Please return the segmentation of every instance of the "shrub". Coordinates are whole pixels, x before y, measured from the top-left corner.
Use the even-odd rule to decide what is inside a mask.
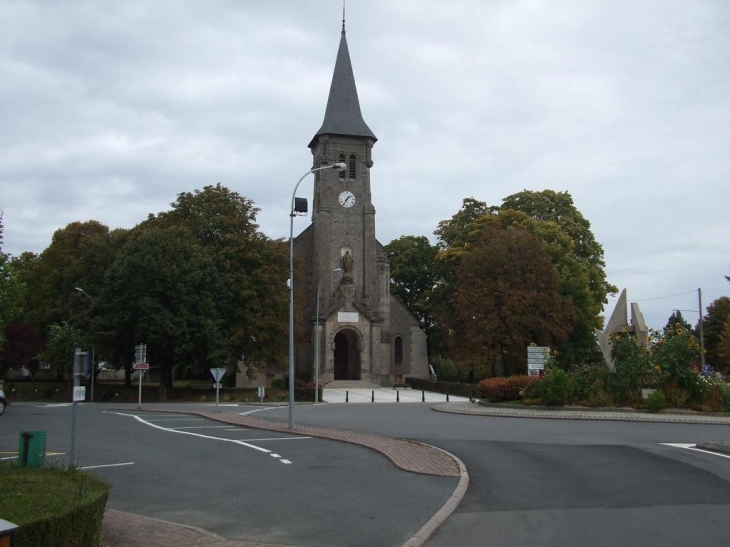
[[[433,356],[431,359],[431,365],[434,367],[438,380],[445,382],[453,382],[458,381],[458,372],[457,368],[452,360],[448,358],[440,356]]]
[[[446,393],[453,395],[472,398],[476,396],[476,388],[478,387],[473,384],[452,382],[432,381],[422,378],[406,377],[405,381],[412,389],[419,390],[425,390],[440,393]]]
[[[575,366],[569,373],[569,401],[581,404],[588,404],[591,406],[607,406],[603,404],[597,405],[590,405],[590,401],[595,401],[600,400],[602,403],[607,397],[610,401],[610,396],[604,392],[608,382],[609,372],[607,366],[599,364]]]
[[[718,412],[723,409],[726,388],[725,383],[715,376],[697,378],[696,389],[698,395],[700,410],[707,412]]]
[[[549,371],[544,380],[544,390],[543,399],[546,405],[551,406],[563,406],[568,402],[569,394],[569,379],[567,374],[561,369],[556,368]]]
[[[481,398],[486,398],[493,403],[505,401],[518,400],[522,398],[522,392],[533,380],[533,378],[523,375],[519,376],[490,378],[483,380],[477,385],[477,392]]]
[[[539,405],[544,403],[544,396],[546,383],[544,378],[537,378],[527,385],[522,392],[522,396],[524,404],[533,405]]]
[[[662,390],[657,390],[648,396],[646,403],[646,405],[649,411],[654,412],[658,412],[666,407],[666,396]]]
[[[663,389],[666,397],[666,403],[668,407],[677,408],[684,407],[687,402],[690,398],[690,394],[688,390],[681,388],[679,388],[675,382],[670,381],[666,383]]]

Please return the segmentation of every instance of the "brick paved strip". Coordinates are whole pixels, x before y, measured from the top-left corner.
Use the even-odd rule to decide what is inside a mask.
[[[265,544],[257,542],[246,542],[232,541],[197,527],[186,526],[154,518],[131,514],[111,509],[107,509],[104,514],[101,543],[102,547],[135,547],[139,546],[158,547],[179,547],[183,546],[210,547],[285,547],[280,545]]]
[[[353,432],[320,427],[297,425],[293,431],[288,428],[288,424],[239,414],[227,414],[188,410],[156,410],[147,408],[144,412],[162,412],[193,415],[224,423],[258,429],[329,439],[353,444],[374,450],[384,455],[400,469],[415,473],[448,477],[461,477],[459,463],[449,454],[434,447],[415,441],[400,439],[374,434]]]

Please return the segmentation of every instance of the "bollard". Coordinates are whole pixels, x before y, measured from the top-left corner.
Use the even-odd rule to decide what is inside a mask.
[[[374,390],[372,390],[371,393],[371,402],[374,402]]]
[[[449,394],[447,390],[446,395],[446,402],[449,402]]]
[[[425,392],[426,391],[422,390],[422,402],[425,402]]]
[[[346,401],[344,402],[349,403],[349,391],[346,390]]]
[[[396,402],[399,402],[399,390],[397,390],[396,393],[397,393],[397,397]]]

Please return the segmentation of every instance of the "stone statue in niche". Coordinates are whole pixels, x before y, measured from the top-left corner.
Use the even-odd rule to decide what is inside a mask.
[[[354,283],[352,275],[353,265],[353,261],[352,256],[349,250],[347,250],[342,257],[342,264],[343,274],[341,283],[344,285],[346,284],[350,285]]]

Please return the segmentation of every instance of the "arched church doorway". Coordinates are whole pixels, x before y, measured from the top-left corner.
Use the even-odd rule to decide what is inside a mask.
[[[358,345],[358,337],[354,330],[348,329],[344,329],[336,334],[334,340],[334,380],[361,380],[361,372],[360,353]]]

